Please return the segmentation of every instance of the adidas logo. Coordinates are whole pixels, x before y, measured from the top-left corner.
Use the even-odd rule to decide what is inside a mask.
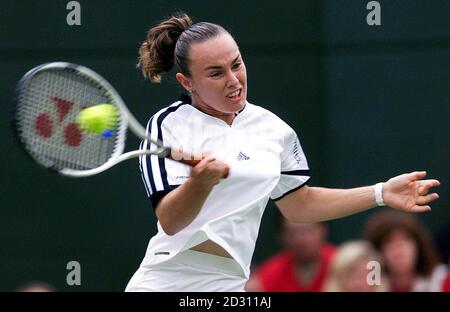
[[[247,160],[251,158],[247,156],[241,152],[240,152],[237,157],[237,160],[240,161]]]

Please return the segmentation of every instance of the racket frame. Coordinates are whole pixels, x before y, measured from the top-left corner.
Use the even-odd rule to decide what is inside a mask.
[[[61,169],[52,167],[47,167],[42,164],[25,148],[24,149],[31,158],[36,162],[49,169],[56,171],[62,175],[72,177],[86,177],[98,174],[125,160],[144,155],[156,155],[159,157],[171,157],[171,148],[164,146],[160,140],[151,138],[147,133],[145,129],[130,112],[120,95],[109,82],[97,73],[90,69],[81,65],[65,62],[51,62],[39,65],[28,71],[21,79],[17,85],[15,95],[15,101],[17,105],[23,90],[27,88],[28,83],[38,74],[43,71],[52,70],[71,70],[75,73],[91,80],[100,85],[108,94],[108,96],[112,98],[119,109],[121,117],[121,122],[118,128],[116,147],[110,158],[104,163],[98,167],[85,170],[78,170],[66,168]],[[136,150],[123,153],[125,146],[127,127],[137,136],[154,144],[157,148],[154,150]],[[18,132],[16,112],[14,109],[14,115],[13,122],[16,136],[19,137],[20,141],[23,146],[27,145],[23,138]],[[199,162],[193,159],[193,165]]]

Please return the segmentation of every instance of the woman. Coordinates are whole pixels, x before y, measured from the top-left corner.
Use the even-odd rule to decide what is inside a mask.
[[[444,280],[447,274],[447,268],[445,264],[440,263],[439,255],[430,236],[426,230],[414,216],[394,211],[384,211],[373,216],[369,219],[365,229],[364,237],[374,245],[381,253],[384,259],[387,273],[391,286],[391,291],[406,292],[412,291],[429,292],[434,292],[441,291]]]
[[[331,292],[374,292],[387,291],[389,288],[387,280],[382,267],[382,259],[378,252],[373,247],[370,243],[362,240],[360,241],[349,241],[338,247],[331,264],[331,272],[326,282],[324,291]]]
[[[347,190],[308,187],[309,173],[307,161],[294,130],[272,113],[247,101],[247,74],[243,58],[233,37],[221,26],[210,23],[193,23],[187,15],[181,14],[170,18],[149,30],[145,41],[141,44],[139,65],[145,77],[154,82],[160,82],[162,74],[177,66],[176,79],[189,94],[153,116],[148,123],[151,135],[169,145],[196,152],[209,153],[194,168],[172,161],[151,156],[140,158],[142,176],[158,220],[158,233],[151,239],[143,262],[128,284],[126,291],[243,291],[246,282],[262,215],[268,199],[274,200],[285,217],[292,222],[314,222],[338,218],[376,206],[375,193],[379,204],[385,203],[399,209],[416,212],[430,210],[428,203],[438,198],[437,194],[426,195],[430,187],[440,185],[437,180],[421,180],[426,172],[416,172],[396,177],[382,184]],[[148,148],[148,143],[143,141],[140,148]]]

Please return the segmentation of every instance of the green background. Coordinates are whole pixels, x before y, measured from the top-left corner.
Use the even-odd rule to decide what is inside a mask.
[[[29,1],[0,0],[0,137],[2,148],[0,159],[0,184],[2,197],[0,215],[0,291],[10,291],[30,280],[45,281],[64,291],[122,291],[143,258],[148,241],[156,230],[155,216],[142,184],[136,160],[128,161],[100,175],[83,179],[68,179],[44,170],[25,157],[15,142],[10,124],[15,84],[26,71],[39,64],[51,61],[67,61],[88,66],[104,76],[117,90],[142,124],[156,111],[175,100],[180,89],[171,74],[161,85],[152,85],[143,79],[135,67],[139,42],[145,39],[147,28],[177,10],[184,10],[197,21],[210,21],[221,24],[231,31],[240,46],[248,69],[249,101],[269,109],[285,120],[297,131],[308,159],[313,178],[310,185],[333,187],[351,187],[373,184],[404,172],[426,169],[431,176],[441,180],[440,199],[432,205],[434,211],[418,216],[436,236],[450,224],[449,190],[450,128],[450,2],[446,0],[422,1],[381,1],[381,26],[367,26],[367,1],[352,0],[270,1],[119,1],[81,0],[81,26],[67,26],[67,1],[55,0]],[[255,266],[277,250],[276,207],[270,202],[264,216],[253,260]],[[335,243],[359,237],[363,224],[372,211],[329,222],[330,238]],[[66,265],[71,259],[81,263],[81,286],[66,286]],[[127,149],[136,149],[139,141],[130,134]]]

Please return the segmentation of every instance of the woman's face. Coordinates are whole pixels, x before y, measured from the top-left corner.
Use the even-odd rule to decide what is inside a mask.
[[[380,287],[377,285],[370,285],[367,279],[369,271],[368,272],[367,266],[368,262],[372,260],[368,258],[363,258],[356,261],[342,272],[340,272],[341,276],[342,291],[349,292],[364,292],[377,291]]]
[[[382,252],[385,259],[386,264],[392,274],[409,274],[414,272],[417,259],[417,246],[413,238],[404,231],[402,230],[397,230],[392,232],[392,233],[382,247]]]
[[[222,33],[215,37],[204,42],[192,45],[189,50],[189,68],[191,73],[191,77],[187,77],[178,72],[177,78],[185,88],[192,91],[193,104],[198,108],[209,114],[222,119],[234,118],[236,112],[240,111],[246,104],[247,84],[246,69],[237,45],[233,38],[227,33]]]

